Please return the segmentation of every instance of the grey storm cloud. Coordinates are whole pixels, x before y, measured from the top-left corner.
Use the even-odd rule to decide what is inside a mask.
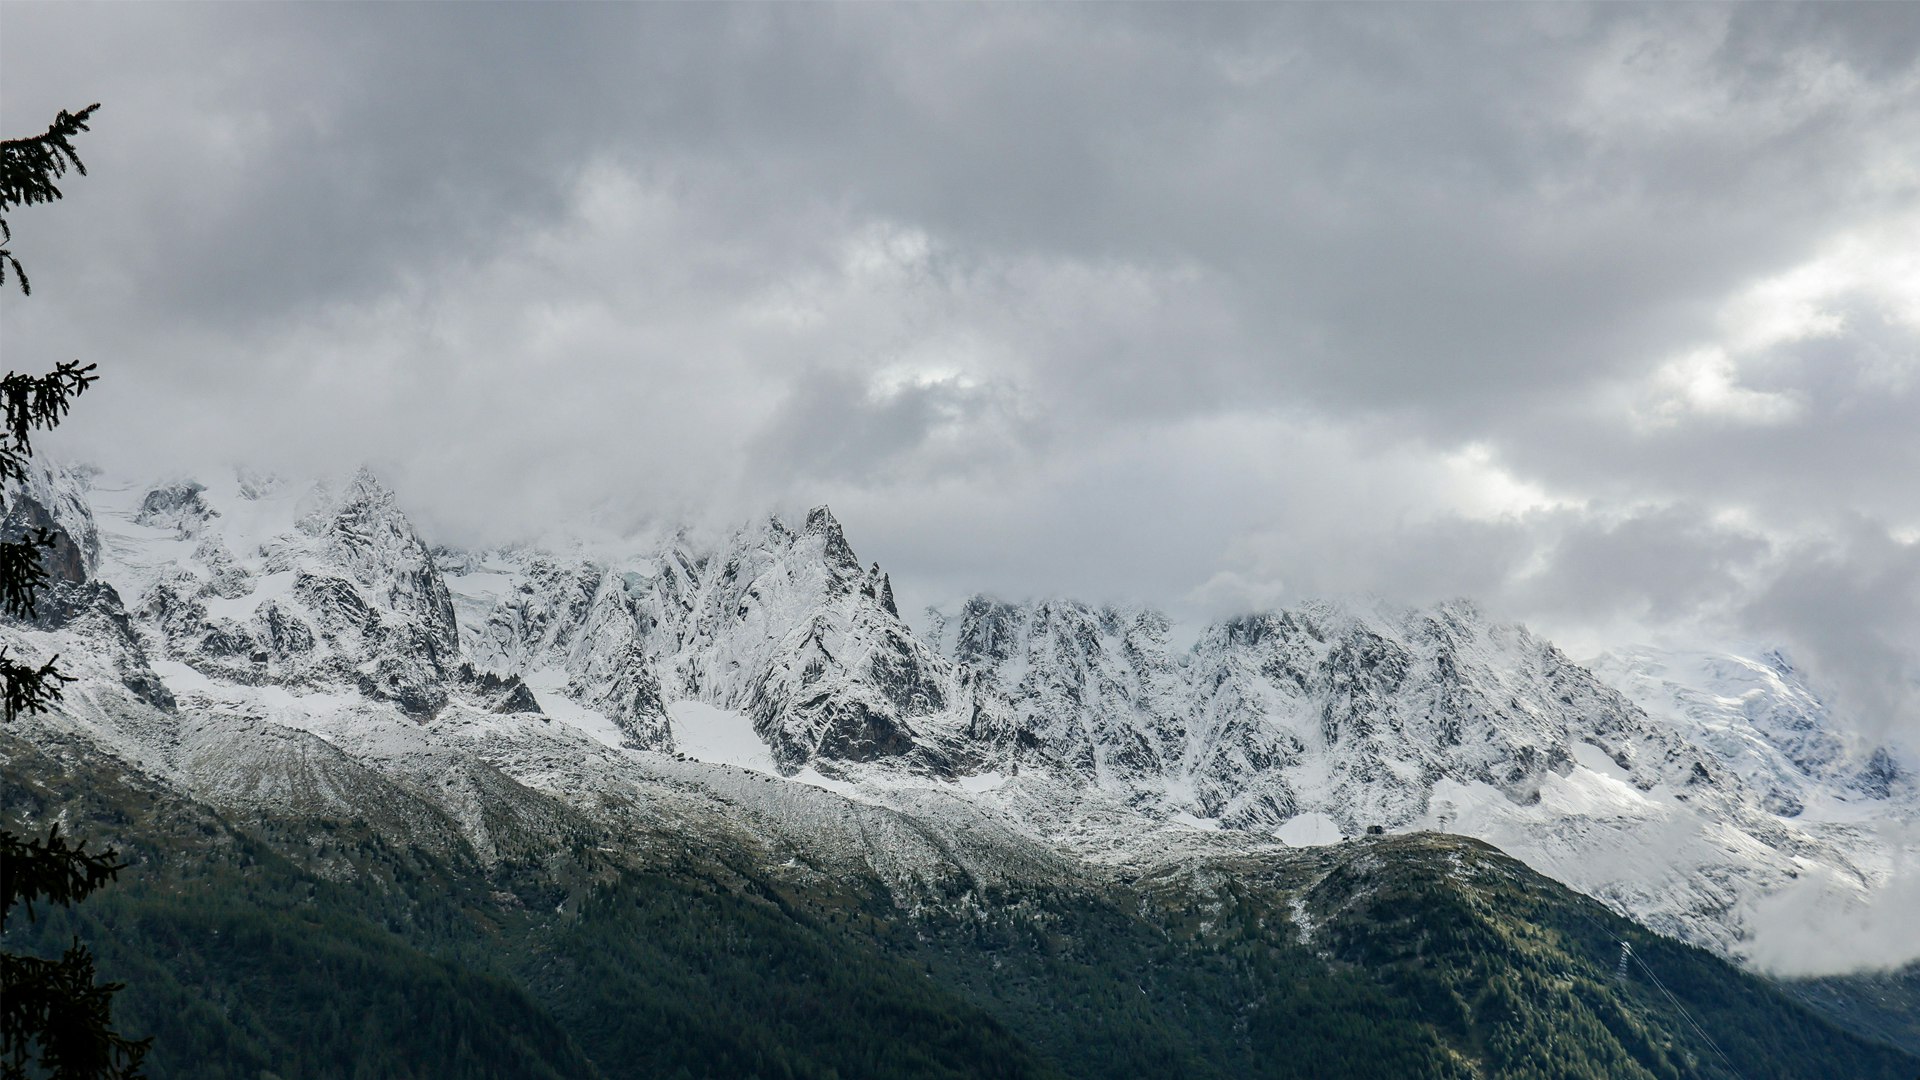
[[[755,471],[784,480],[796,478],[854,480],[890,474],[933,480],[952,472],[967,473],[1003,462],[1008,453],[1025,449],[1016,405],[1004,391],[988,386],[971,386],[951,377],[894,387],[875,388],[855,375],[822,370],[795,386],[758,437],[759,445]],[[1001,437],[989,441],[977,437],[981,428],[998,429]]]
[[[1828,673],[1842,695],[1846,712],[1864,719],[1873,735],[1886,736],[1904,728],[1910,732],[1909,719],[1920,712],[1920,609],[1920,544],[1894,541],[1877,522],[1854,520],[1843,534],[1821,543],[1809,543],[1791,550],[1766,588],[1748,600],[1741,611],[1752,626],[1784,635],[1808,670]]]
[[[1911,577],[1920,523],[1920,12],[1907,5],[1580,6],[64,5],[0,6],[0,124],[9,135],[39,130],[56,110],[103,101],[66,202],[17,214],[15,246],[38,288],[5,300],[7,364],[83,355],[107,374],[51,448],[125,470],[184,471],[225,459],[314,472],[369,458],[390,475],[426,527],[453,540],[507,539],[571,517],[724,521],[829,501],[910,603],[983,590],[1145,600],[1194,619],[1315,594],[1372,592],[1416,602],[1460,593],[1574,641],[1665,631],[1794,644],[1884,731],[1920,726],[1906,683],[1920,629]]]
[[[1772,550],[1761,536],[1719,525],[1684,507],[1664,507],[1615,522],[1598,522],[1584,516],[1572,518],[1551,546],[1546,569],[1525,585],[1543,610],[1559,605],[1576,614],[1630,615],[1661,623],[1682,617],[1705,606],[1727,604],[1747,589],[1746,576]]]

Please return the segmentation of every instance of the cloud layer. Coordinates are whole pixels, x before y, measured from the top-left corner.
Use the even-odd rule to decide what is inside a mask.
[[[8,6],[0,17],[0,124],[9,135],[38,131],[56,109],[104,101],[66,202],[17,214],[15,245],[38,288],[4,300],[9,366],[84,355],[107,374],[59,436],[56,451],[150,472],[237,458],[299,471],[380,462],[435,534],[469,542],[519,536],[556,517],[723,519],[829,501],[912,602],[980,590],[1148,600],[1193,619],[1312,595],[1370,591],[1414,602],[1463,592],[1581,647],[1664,633],[1789,643],[1876,734],[1920,730],[1920,156],[1920,14],[1898,5],[1687,7],[1224,7]]]

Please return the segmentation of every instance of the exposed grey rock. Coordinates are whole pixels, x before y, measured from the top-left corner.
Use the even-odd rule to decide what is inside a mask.
[[[13,543],[27,536],[45,534],[51,545],[41,551],[41,563],[51,582],[84,583],[92,574],[99,558],[99,537],[85,494],[85,479],[70,469],[33,463],[24,482],[10,485],[0,495],[4,503],[4,515],[0,515],[0,538]]]
[[[169,528],[177,530],[184,536],[197,534],[208,521],[217,515],[202,498],[205,487],[197,482],[183,481],[162,486],[149,491],[143,499],[139,510],[133,520],[138,524],[159,528]]]

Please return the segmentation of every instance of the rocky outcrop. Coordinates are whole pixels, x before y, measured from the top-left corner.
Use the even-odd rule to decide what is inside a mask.
[[[32,614],[23,624],[39,631],[57,631],[64,637],[90,644],[82,674],[98,673],[114,681],[138,700],[158,709],[171,710],[175,704],[172,694],[152,669],[146,649],[116,587],[94,576],[100,553],[99,531],[89,503],[86,472],[35,462],[24,483],[10,485],[1,493],[6,511],[0,522],[0,537],[12,542],[29,535],[46,539],[40,560],[47,577],[33,597]],[[70,656],[60,669],[72,676],[75,659]]]
[[[87,499],[84,475],[62,466],[31,464],[23,482],[9,483],[0,494],[5,509],[0,515],[0,539],[13,543],[29,537],[45,539],[39,560],[49,583],[83,584],[90,578],[98,561],[100,541]]]
[[[197,482],[181,481],[154,488],[143,497],[138,513],[133,518],[135,523],[151,527],[176,529],[184,536],[197,534],[207,522],[218,515],[201,497],[206,488]]]

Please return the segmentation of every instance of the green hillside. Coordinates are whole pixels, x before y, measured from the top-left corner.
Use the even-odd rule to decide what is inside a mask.
[[[1790,995],[1820,1011],[1848,1030],[1895,1046],[1920,1056],[1920,963],[1910,963],[1897,969],[1832,976],[1786,980],[1782,985]]]
[[[96,947],[104,973],[128,983],[115,1008],[125,1031],[155,1035],[153,1077],[1090,1077],[1779,1078],[1840,1076],[1913,1080],[1920,1060],[1848,1033],[1706,953],[1651,935],[1475,841],[1425,834],[1166,868],[1107,886],[991,888],[955,881],[956,902],[903,913],[877,878],[797,885],[723,845],[692,843],[643,857],[551,806],[562,839],[487,869],[465,853],[441,860],[391,842],[363,821],[277,820],[240,825],[143,781],[99,768],[63,766],[8,737],[4,812],[13,820],[44,821],[68,791],[68,829],[121,844],[136,865],[76,911],[11,920],[10,946],[52,950],[76,933]],[[1622,938],[1645,960],[1622,982],[1613,971]],[[1646,972],[1685,1006],[1685,1017]]]

